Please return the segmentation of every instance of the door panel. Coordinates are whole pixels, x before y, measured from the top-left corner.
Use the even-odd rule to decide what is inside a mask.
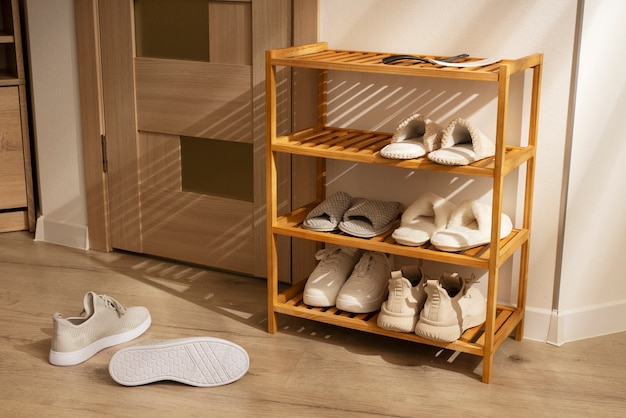
[[[163,134],[140,132],[139,137],[141,209],[143,252],[150,254],[207,265],[219,266],[219,268],[252,274],[255,260],[249,255],[254,253],[252,219],[253,205],[251,201],[224,198],[197,193],[183,192],[183,175],[184,167],[181,156],[181,142],[179,136]]]
[[[251,3],[237,2],[211,1],[209,4],[209,61],[215,63],[223,63],[252,65],[252,14]]]
[[[24,167],[24,161],[19,94],[18,87],[0,87],[0,203],[0,210],[5,209],[27,207],[26,178]]]
[[[137,101],[137,122],[139,130],[252,143],[251,92],[251,67],[247,65],[220,64],[147,58],[137,58],[135,62]]]
[[[107,140],[106,150],[107,166],[107,189],[109,213],[110,243],[113,248],[142,253],[140,198],[139,187],[139,159],[137,141],[137,129],[135,113],[134,54],[133,11],[133,2],[128,0],[99,0],[97,10],[99,19],[98,24],[100,28],[99,45],[101,51],[102,91],[102,105],[104,117],[104,130]]]
[[[156,255],[259,276],[265,276],[264,178],[258,174],[263,172],[265,151],[264,80],[264,50],[290,45],[291,15],[289,0],[210,1],[206,0],[101,0],[97,2],[99,15],[103,103],[108,162],[108,183],[111,247]],[[251,145],[241,149],[241,158],[232,158],[229,167],[249,177],[242,180],[246,195],[225,197],[220,192],[210,195],[212,188],[184,187],[186,172],[202,173],[202,165],[216,166],[225,159],[229,143]],[[164,53],[150,46],[150,39],[155,34],[169,42],[178,36],[167,37],[168,20],[149,15],[151,6],[166,8],[181,6],[193,8],[194,27],[177,39],[187,42],[190,33],[200,34],[199,45],[185,49],[170,46]],[[184,158],[180,142],[187,144],[203,141],[217,141],[224,146],[198,147],[209,151],[199,158]],[[236,177],[223,172],[207,175],[208,183],[222,180],[227,188]],[[182,166],[189,160],[195,160],[199,170]],[[204,44],[208,45],[208,58],[204,59]],[[135,26],[138,31],[147,28],[149,33],[134,33]],[[177,20],[174,12],[170,10],[169,20]],[[205,24],[196,18],[204,15]],[[183,51],[183,57],[174,56]]]

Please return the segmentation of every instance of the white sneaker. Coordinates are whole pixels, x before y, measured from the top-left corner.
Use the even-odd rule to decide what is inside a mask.
[[[130,341],[144,333],[151,324],[151,318],[147,308],[140,306],[125,308],[118,302],[109,296],[88,292],[84,297],[84,310],[85,316],[64,318],[57,312],[53,317],[53,324],[54,328],[49,358],[49,362],[54,365],[63,366],[75,365],[83,362],[105,348]]]
[[[347,312],[358,313],[366,313],[378,310],[387,296],[387,284],[391,274],[391,261],[389,255],[382,253],[369,251],[364,253],[360,260],[355,267],[352,273],[339,292],[336,302],[336,307]]]
[[[111,376],[117,383],[127,386],[136,386],[165,380],[174,381],[198,387],[209,387],[229,384],[241,378],[249,369],[249,357],[246,351],[238,345],[222,339],[207,337],[193,337],[170,340],[152,341],[142,342],[123,349],[115,353],[109,362],[109,372]]]
[[[483,323],[486,318],[486,300],[479,290],[470,286],[475,279],[473,275],[471,279],[465,280],[456,273],[444,273],[439,280],[428,280],[425,287],[427,298],[415,328],[415,334],[433,340],[445,342],[451,342],[457,340],[465,330]]]
[[[377,319],[377,323],[379,327],[384,329],[401,332],[413,332],[416,325],[418,316],[425,303],[426,297],[426,293],[424,289],[425,277],[419,266],[405,266],[401,270],[393,271],[388,282],[388,299],[382,303],[380,312]]]
[[[304,303],[310,306],[321,307],[329,307],[335,305],[337,296],[341,288],[346,281],[361,256],[362,251],[354,248],[334,245],[328,245],[326,248],[318,251],[315,256],[319,262],[309,277],[305,285],[303,296]]]

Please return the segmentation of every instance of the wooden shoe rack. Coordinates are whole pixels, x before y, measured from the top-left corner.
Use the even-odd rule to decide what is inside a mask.
[[[483,357],[482,381],[488,383],[491,378],[494,353],[513,332],[516,340],[522,339],[527,278],[540,90],[543,54],[537,54],[478,67],[446,67],[430,64],[403,63],[391,65],[382,64],[382,59],[395,54],[338,50],[330,50],[325,42],[275,50],[266,52],[267,162],[268,278],[268,332],[277,333],[277,314],[283,314],[472,354]],[[376,323],[378,312],[367,314],[354,314],[332,308],[316,308],[305,305],[301,299],[305,280],[280,293],[278,287],[278,259],[277,240],[280,235],[324,243],[341,245],[426,260],[484,269],[488,271],[487,300],[487,319],[483,325],[465,331],[459,340],[449,344],[428,340],[413,334],[395,332],[379,328]],[[487,245],[456,253],[438,251],[428,244],[418,247],[409,247],[396,244],[391,236],[391,231],[371,239],[358,238],[339,233],[314,232],[300,227],[307,213],[325,198],[326,159],[346,160],[356,162],[401,167],[413,170],[434,170],[469,176],[490,177],[493,181],[493,214],[491,242]],[[378,151],[391,140],[391,134],[326,126],[328,71],[344,71],[413,77],[485,81],[497,84],[496,156],[465,166],[452,167],[435,164],[424,158],[409,160],[392,160],[381,157]],[[317,69],[318,79],[317,125],[284,135],[277,135],[277,70],[281,67]],[[278,174],[276,159],[278,153],[297,154],[317,159],[318,196],[315,201],[284,214],[279,214],[277,206]],[[525,146],[508,146],[505,139],[511,74],[531,71],[532,81],[530,99],[528,137]],[[526,164],[522,226],[501,241],[498,236],[505,176]],[[517,302],[510,307],[496,303],[500,266],[520,250]]]

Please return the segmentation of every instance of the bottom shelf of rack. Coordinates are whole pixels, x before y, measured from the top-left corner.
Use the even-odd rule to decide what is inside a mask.
[[[441,342],[427,339],[412,333],[395,332],[378,327],[377,322],[378,311],[362,314],[356,314],[340,310],[335,307],[321,308],[308,306],[303,302],[302,287],[297,285],[292,288],[280,293],[273,307],[274,312],[357,330],[444,348],[476,355],[483,356],[485,352],[485,324],[466,330],[458,340],[453,342]],[[513,307],[497,305],[494,329],[493,350],[495,351],[523,319],[523,312]]]

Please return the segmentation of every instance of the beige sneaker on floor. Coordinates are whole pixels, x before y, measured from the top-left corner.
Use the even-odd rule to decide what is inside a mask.
[[[53,317],[53,324],[54,328],[49,358],[51,364],[61,366],[75,365],[83,362],[105,348],[132,340],[145,332],[151,324],[151,317],[148,310],[141,306],[125,308],[118,302],[109,296],[88,292],[84,297],[84,316],[63,319],[60,313],[55,313]]]
[[[473,275],[471,279],[465,280],[457,273],[444,273],[439,280],[428,280],[425,287],[427,298],[415,328],[415,333],[422,337],[441,342],[452,342],[458,339],[465,330],[483,323],[486,318],[486,300],[478,289],[470,286],[474,279]]]
[[[382,303],[380,312],[377,319],[377,323],[380,328],[400,332],[413,332],[416,325],[418,316],[425,303],[426,297],[426,293],[424,287],[426,280],[420,267],[411,265],[401,268],[401,270],[393,271],[388,283],[388,299]]]
[[[111,376],[117,383],[127,386],[136,386],[165,380],[174,381],[198,387],[208,387],[225,385],[240,379],[247,371],[249,367],[249,358],[247,352],[238,345],[222,339],[207,337],[192,337],[179,339],[142,342],[123,349],[114,354],[109,364],[109,372]]]

